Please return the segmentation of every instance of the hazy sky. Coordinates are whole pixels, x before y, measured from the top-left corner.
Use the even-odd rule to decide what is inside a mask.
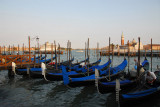
[[[84,48],[84,45],[88,38],[90,38],[90,47],[95,48],[98,41],[101,47],[108,45],[108,39],[110,35],[112,42],[116,44],[120,44],[121,35],[123,30],[125,40],[125,44],[127,40],[132,40],[134,37],[137,42],[139,35],[143,44],[147,44],[150,43],[151,36],[153,39],[153,43],[160,43],[160,0],[0,0],[0,45],[16,45],[20,44],[22,47],[22,44],[28,45],[28,36],[34,37],[39,36],[41,45],[47,41],[50,42],[54,42],[55,39],[56,42],[61,44],[61,46],[66,47],[67,41],[70,40],[73,48]],[[33,47],[36,43],[36,40],[31,41]]]

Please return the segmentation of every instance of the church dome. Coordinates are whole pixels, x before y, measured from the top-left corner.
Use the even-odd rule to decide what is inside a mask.
[[[137,42],[133,39],[132,42],[134,44]]]

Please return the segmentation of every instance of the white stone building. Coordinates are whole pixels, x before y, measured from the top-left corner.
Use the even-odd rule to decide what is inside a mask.
[[[52,49],[52,44],[48,42],[46,42],[46,51],[51,51]],[[41,44],[40,51],[45,51],[45,44],[43,44],[42,46]],[[53,52],[55,49],[55,45],[53,45]],[[57,47],[59,46],[56,46],[56,51],[58,48]]]

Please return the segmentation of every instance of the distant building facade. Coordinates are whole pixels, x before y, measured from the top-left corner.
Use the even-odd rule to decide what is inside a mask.
[[[134,40],[136,39],[134,39],[128,43],[127,41],[127,44],[124,44],[124,35],[122,31],[121,40],[121,45],[119,46],[117,46],[117,50],[120,51],[128,51],[128,45],[129,43],[129,48],[131,52],[136,51],[138,50],[139,44],[139,43]],[[140,50],[143,50],[143,45],[140,41]]]
[[[46,42],[46,51],[51,51],[52,49],[52,44],[48,42]],[[42,46],[41,44],[40,51],[45,51],[45,44],[43,44]],[[53,45],[53,50],[55,50],[55,45]],[[56,48],[57,50],[57,47]]]
[[[160,44],[152,44],[152,50],[160,50]],[[144,49],[149,50],[151,50],[151,44],[146,44],[148,45],[144,45]]]

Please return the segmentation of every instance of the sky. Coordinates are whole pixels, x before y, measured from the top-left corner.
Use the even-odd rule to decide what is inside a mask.
[[[90,39],[90,48],[95,48],[98,41],[101,48],[108,45],[109,37],[111,37],[111,43],[117,44],[121,44],[121,35],[123,31],[125,43],[129,40],[133,40],[133,37],[137,42],[140,36],[142,44],[149,44],[152,37],[153,43],[157,44],[160,43],[160,0],[0,0],[0,46],[7,46],[11,45],[18,46],[18,43],[21,47],[23,43],[28,47],[28,36],[32,37],[31,46],[35,46],[37,43],[34,38],[37,36],[41,39],[39,39],[40,44],[43,44],[48,41],[48,42],[53,43],[55,39],[57,44],[59,43],[62,47],[66,47],[68,39],[71,41],[72,48],[84,48],[88,38]]]

